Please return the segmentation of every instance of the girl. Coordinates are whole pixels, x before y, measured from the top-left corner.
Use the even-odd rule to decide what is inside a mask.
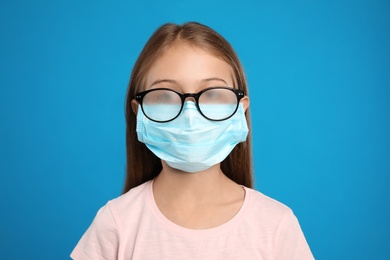
[[[242,67],[235,52],[227,41],[215,31],[198,23],[187,23],[183,25],[167,24],[162,26],[149,39],[134,66],[129,85],[126,104],[127,174],[123,195],[109,202],[99,210],[93,222],[70,256],[74,259],[246,259],[313,259],[312,255],[296,218],[288,207],[252,189],[251,147],[249,133],[249,100],[246,82]]]

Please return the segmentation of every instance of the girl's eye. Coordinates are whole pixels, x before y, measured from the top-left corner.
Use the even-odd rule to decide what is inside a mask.
[[[172,91],[168,90],[156,90],[148,93],[144,98],[144,103],[151,104],[151,103],[156,104],[164,104],[181,103],[181,101],[180,96],[176,93]]]
[[[218,100],[221,96],[221,95],[220,91],[216,90],[209,90],[205,92],[202,95],[202,99],[209,100]]]
[[[175,93],[170,91],[162,91],[158,97],[158,101],[162,103],[169,103],[173,101],[175,101],[177,100],[177,96],[179,96]]]

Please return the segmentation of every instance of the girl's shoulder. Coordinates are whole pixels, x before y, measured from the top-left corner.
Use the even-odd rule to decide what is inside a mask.
[[[245,188],[246,194],[248,201],[247,211],[249,211],[251,216],[256,216],[256,218],[260,218],[276,220],[279,219],[279,220],[287,215],[293,215],[292,210],[287,206],[281,202],[274,199],[266,195],[259,191],[249,188]]]
[[[143,210],[145,205],[145,202],[149,185],[151,185],[151,181],[149,181],[131,189],[127,192],[114,199],[108,201],[105,207],[109,207],[115,219],[116,218],[125,218],[129,213],[134,214]]]

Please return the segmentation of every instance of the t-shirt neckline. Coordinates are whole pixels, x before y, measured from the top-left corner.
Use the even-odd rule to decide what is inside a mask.
[[[181,226],[173,222],[164,216],[158,207],[155,201],[153,191],[153,179],[147,183],[147,203],[157,221],[166,229],[173,233],[178,235],[195,239],[203,238],[213,236],[217,236],[223,233],[227,232],[232,229],[239,224],[239,220],[243,217],[250,199],[250,193],[248,187],[242,186],[244,188],[245,194],[244,200],[238,212],[228,221],[218,226],[212,228],[204,229],[192,229]]]

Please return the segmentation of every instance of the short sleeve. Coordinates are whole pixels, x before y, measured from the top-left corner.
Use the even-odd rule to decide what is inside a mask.
[[[296,217],[290,209],[285,215],[280,224],[278,228],[275,245],[276,245],[275,251],[277,260],[283,260],[287,259],[296,260],[310,260],[314,259],[314,258],[309,247]]]
[[[118,238],[117,227],[108,203],[99,210],[92,223],[84,234],[71,254],[71,258],[75,260],[84,260],[88,259],[105,260],[117,259],[118,249]]]

